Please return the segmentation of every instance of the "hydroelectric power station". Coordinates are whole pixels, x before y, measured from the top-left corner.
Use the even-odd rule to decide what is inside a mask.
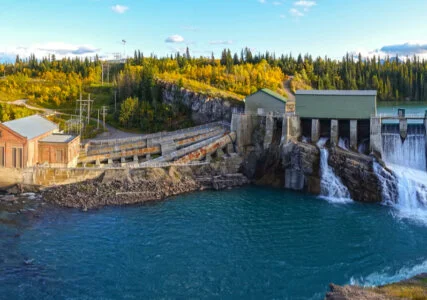
[[[253,113],[254,107],[242,114],[233,114],[230,131],[236,131],[236,146],[240,153],[247,157],[246,161],[257,160],[257,166],[244,166],[249,177],[253,176],[262,181],[271,166],[278,175],[283,170],[284,184],[286,188],[314,193],[334,201],[346,201],[350,199],[365,202],[384,202],[406,210],[418,209],[427,213],[427,179],[426,146],[427,114],[405,114],[405,110],[401,109],[395,114],[378,114],[377,109],[377,91],[341,91],[301,90],[296,92],[295,111],[277,112],[261,105],[257,109],[257,113]]]

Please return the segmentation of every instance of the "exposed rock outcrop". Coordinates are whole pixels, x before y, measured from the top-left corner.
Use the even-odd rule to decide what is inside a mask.
[[[291,142],[284,145],[282,150],[284,169],[285,167],[285,187],[294,190],[305,191],[314,194],[320,194],[320,153],[318,148],[312,144]]]
[[[191,110],[191,119],[197,124],[202,124],[224,120],[230,122],[232,114],[234,108],[241,111],[243,109],[244,105],[243,101],[231,98],[212,97],[199,93],[194,92],[184,88],[181,88],[176,85],[166,81],[158,80],[157,83],[161,88],[162,98],[165,103],[172,104],[176,104],[181,103]]]
[[[340,177],[343,183],[348,189],[353,200],[361,202],[382,202],[381,183],[378,178],[373,169],[374,157],[361,154],[354,152],[344,150],[337,147],[332,147],[330,150],[329,161],[329,165],[334,169],[334,173],[339,177]]]

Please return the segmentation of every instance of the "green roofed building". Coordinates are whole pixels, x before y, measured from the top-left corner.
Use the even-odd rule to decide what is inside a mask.
[[[331,119],[353,119],[357,120],[364,119],[370,119],[371,116],[376,114],[376,101],[377,91],[373,90],[305,90],[298,90],[296,93],[296,113],[302,118]]]
[[[271,90],[267,89],[261,89],[255,93],[248,96],[246,98],[244,101],[245,103],[245,113],[250,114],[260,114],[258,113],[264,114],[272,112],[275,114],[284,114],[286,110],[286,105],[287,99],[281,95]]]

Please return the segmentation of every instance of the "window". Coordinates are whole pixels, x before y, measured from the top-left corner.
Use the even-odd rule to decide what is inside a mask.
[[[58,163],[62,163],[63,161],[63,150],[56,150],[56,162]]]
[[[12,148],[12,166],[15,168],[22,168],[23,166],[23,149],[21,148]]]

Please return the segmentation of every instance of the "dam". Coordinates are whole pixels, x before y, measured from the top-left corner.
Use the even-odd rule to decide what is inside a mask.
[[[269,156],[280,158],[280,166],[274,169],[282,173],[284,187],[288,189],[314,193],[333,201],[345,201],[349,199],[365,202],[381,202],[410,210],[414,208],[427,211],[427,180],[426,145],[427,113],[407,114],[405,109],[398,109],[396,113],[378,113],[377,108],[376,91],[296,91],[296,111],[279,114],[261,109],[256,113],[234,114],[231,124],[231,131],[236,131],[236,147],[241,155],[258,159],[258,164],[253,172],[255,177],[261,165],[273,165]]]

